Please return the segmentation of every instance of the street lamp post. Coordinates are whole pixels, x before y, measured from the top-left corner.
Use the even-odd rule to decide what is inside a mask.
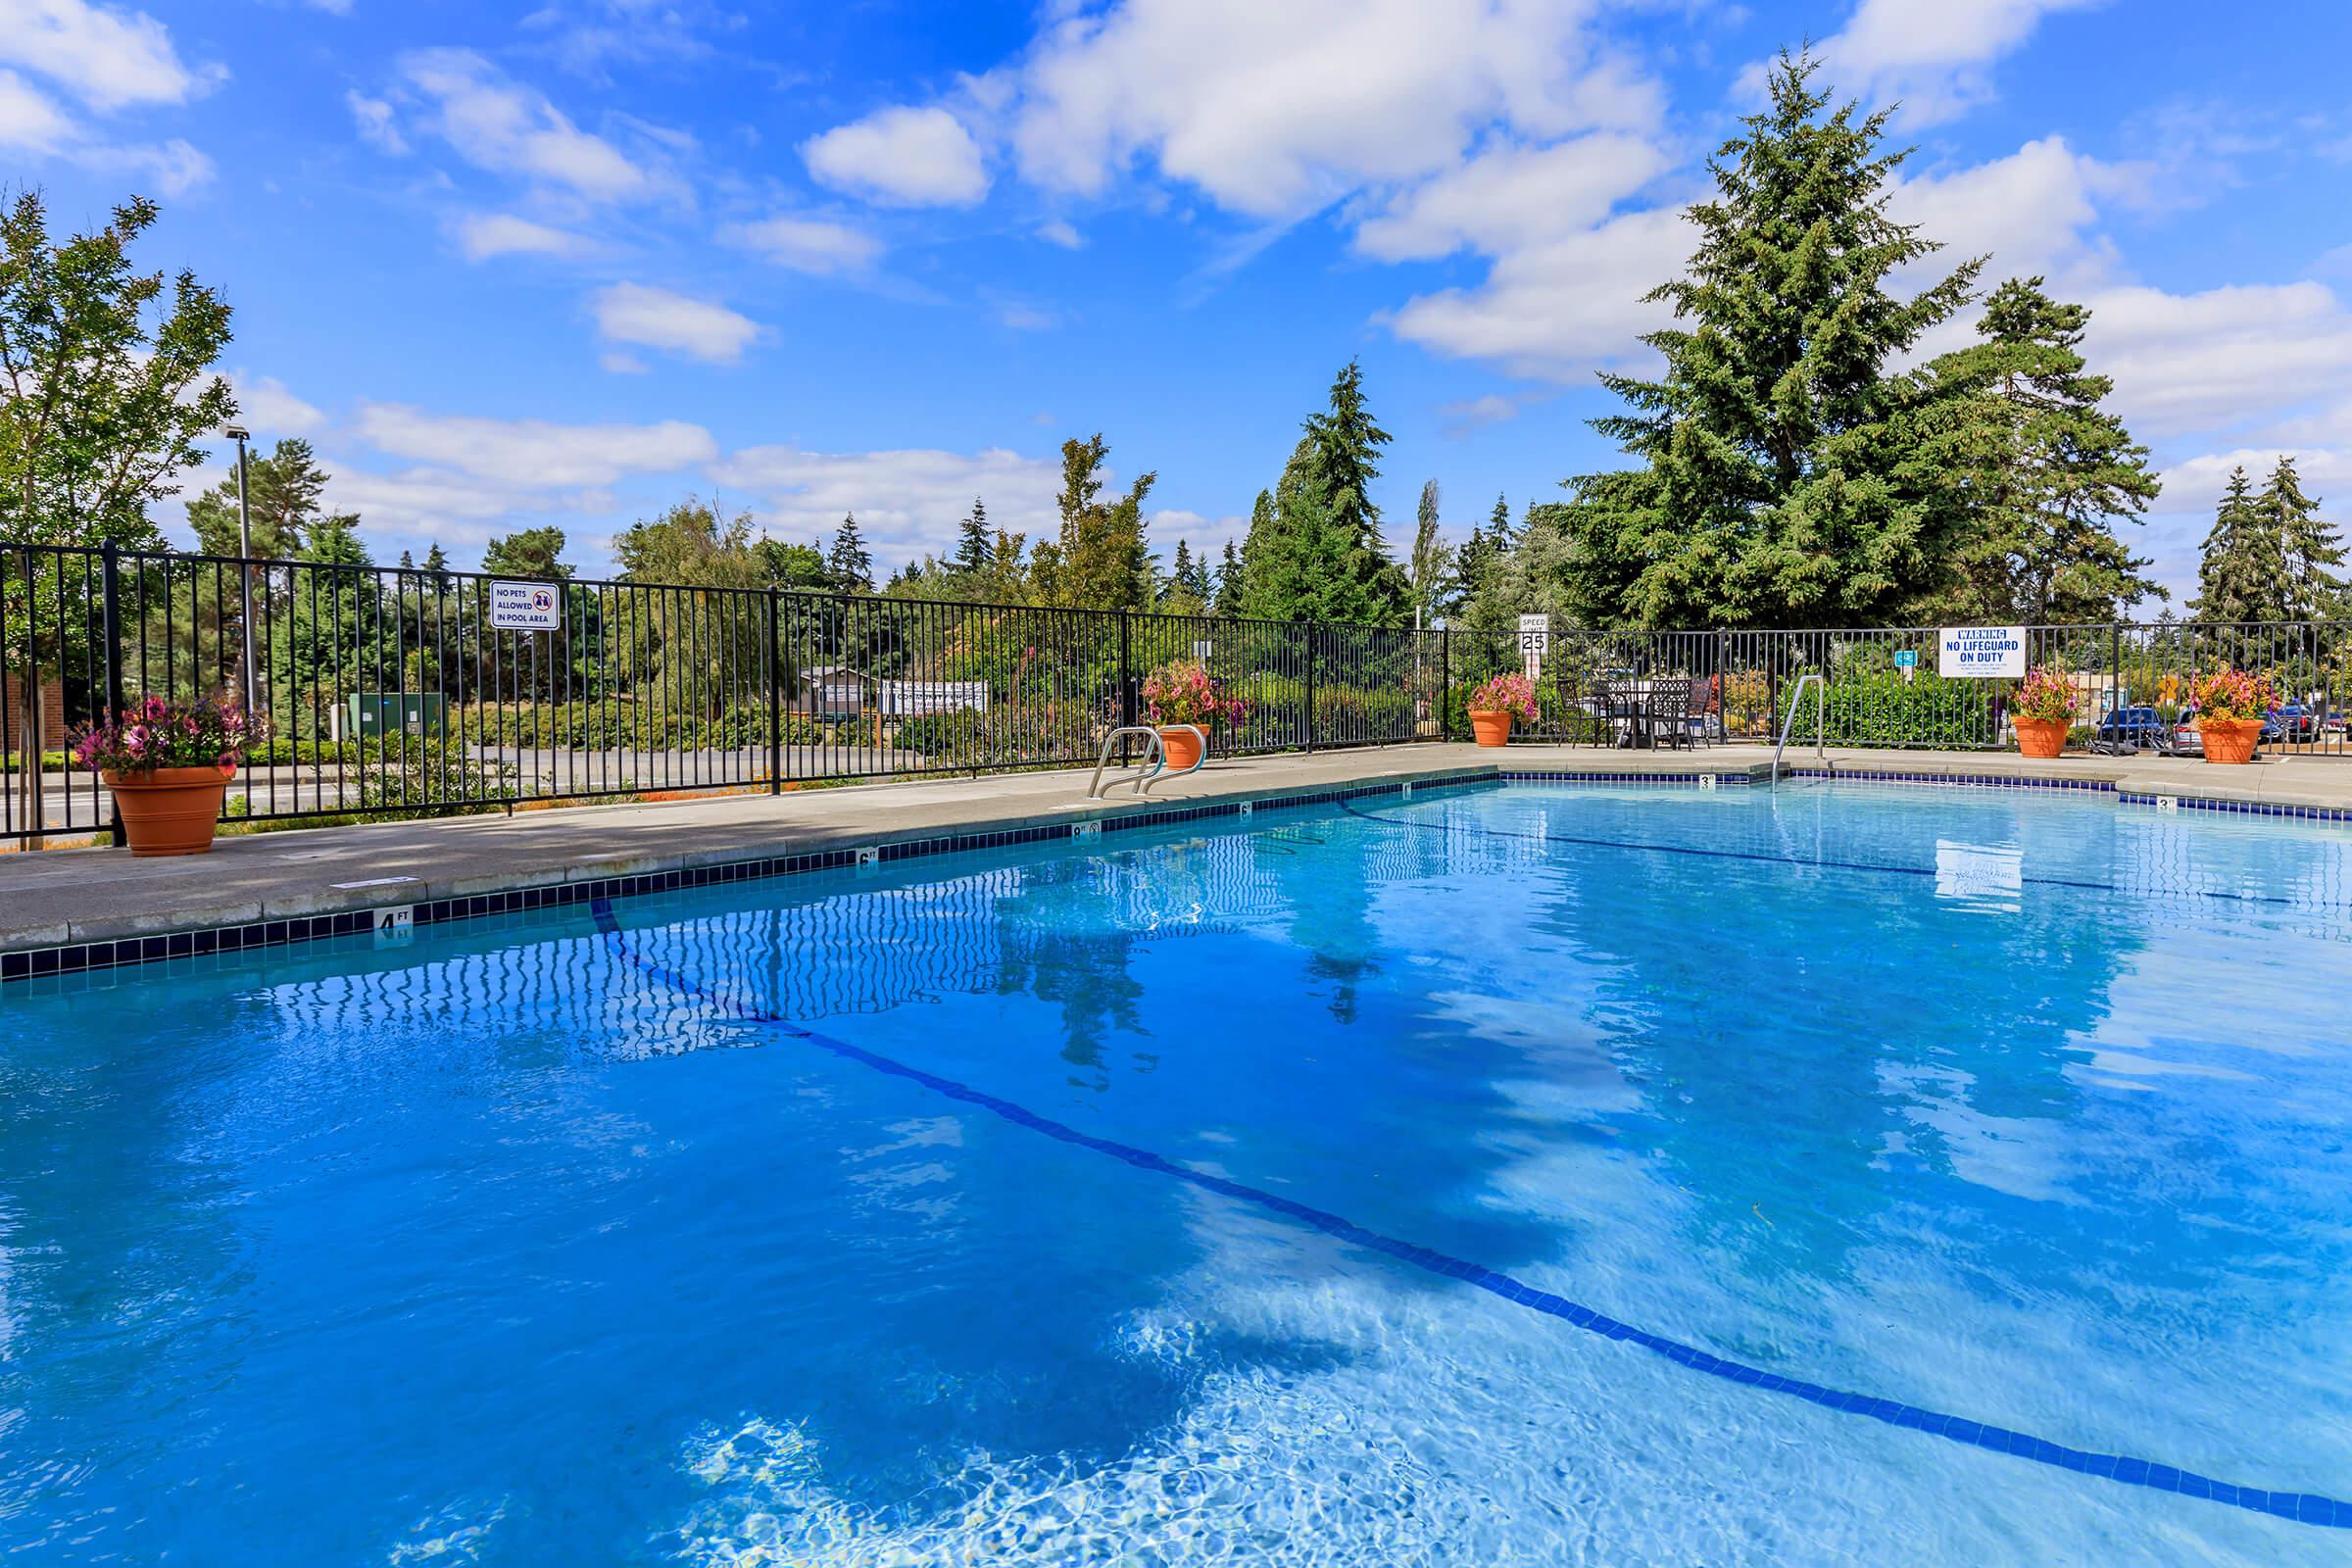
[[[256,692],[253,627],[253,600],[250,564],[251,552],[247,451],[250,432],[241,425],[229,425],[222,432],[238,444],[237,480],[240,527],[239,533],[243,707],[249,717],[256,711]]]

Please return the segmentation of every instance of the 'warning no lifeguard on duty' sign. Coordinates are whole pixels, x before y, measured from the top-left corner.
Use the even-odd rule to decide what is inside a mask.
[[[2011,626],[1942,628],[1939,632],[1938,674],[1948,677],[2022,678],[2026,672],[2024,628]]]

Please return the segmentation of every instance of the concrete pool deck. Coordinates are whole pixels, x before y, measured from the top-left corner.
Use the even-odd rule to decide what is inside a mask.
[[[763,795],[725,795],[661,803],[586,806],[505,814],[223,836],[210,856],[140,860],[120,850],[81,849],[0,855],[0,954],[327,915],[764,858],[1116,817],[1172,806],[1291,796],[1339,788],[1507,771],[1604,775],[1711,774],[1763,782],[1770,772],[1771,749],[1743,744],[1663,753],[1520,744],[1500,753],[1464,744],[1425,744],[1218,761],[1137,802],[1126,791],[1103,803],[1084,800],[1089,770],[931,779]],[[1825,765],[1839,778],[1907,776],[2082,786],[2235,808],[2352,813],[2352,760],[2286,757],[2230,768],[2180,759],[2073,757],[2042,762],[2008,754],[1831,750]],[[1824,766],[1811,750],[1788,752],[1786,765],[1798,771]]]

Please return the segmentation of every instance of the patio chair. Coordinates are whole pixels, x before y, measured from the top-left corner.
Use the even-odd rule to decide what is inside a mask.
[[[1601,679],[1593,682],[1591,688],[1592,707],[1600,720],[1610,746],[1625,747],[1635,744],[1641,716],[1641,705],[1633,683]]]
[[[1693,681],[1688,678],[1663,678],[1650,681],[1643,721],[1647,741],[1652,746],[1690,747],[1692,743],[1689,721]]]

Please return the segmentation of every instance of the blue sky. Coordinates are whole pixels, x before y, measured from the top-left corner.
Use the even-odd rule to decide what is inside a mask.
[[[972,495],[1033,536],[1050,528],[1059,440],[1102,430],[1118,476],[1156,469],[1154,544],[1215,545],[1236,532],[1342,363],[1360,358],[1375,410],[1394,435],[1379,500],[1399,536],[1422,479],[1439,478],[1457,534],[1506,492],[1515,510],[1611,458],[1583,420],[1609,406],[1592,372],[1643,366],[1642,294],[1689,250],[1677,214],[1775,49],[1811,37],[1840,91],[1898,109],[1898,135],[1918,147],[1897,203],[1959,255],[1991,252],[1991,277],[2033,270],[2094,309],[2093,357],[2166,478],[2144,544],[2176,586],[2191,578],[2205,512],[2230,466],[2293,451],[2329,503],[2352,501],[2352,112],[2342,88],[2352,6],[2300,0],[2216,8],[2183,0],[1862,0],[1739,5],[1687,0],[1167,0],[996,7],[900,1],[775,10],[685,0],[555,0],[513,8],[428,0],[213,0],[187,4],[0,0],[0,178],[43,187],[59,227],[87,225],[133,188],[165,203],[145,263],[194,269],[237,309],[229,366],[259,436],[307,435],[383,559],[437,539],[466,565],[493,533],[552,521],[594,567],[615,529],[690,492],[750,509],[779,537],[811,537],[855,508],[886,565],[944,543]]]

